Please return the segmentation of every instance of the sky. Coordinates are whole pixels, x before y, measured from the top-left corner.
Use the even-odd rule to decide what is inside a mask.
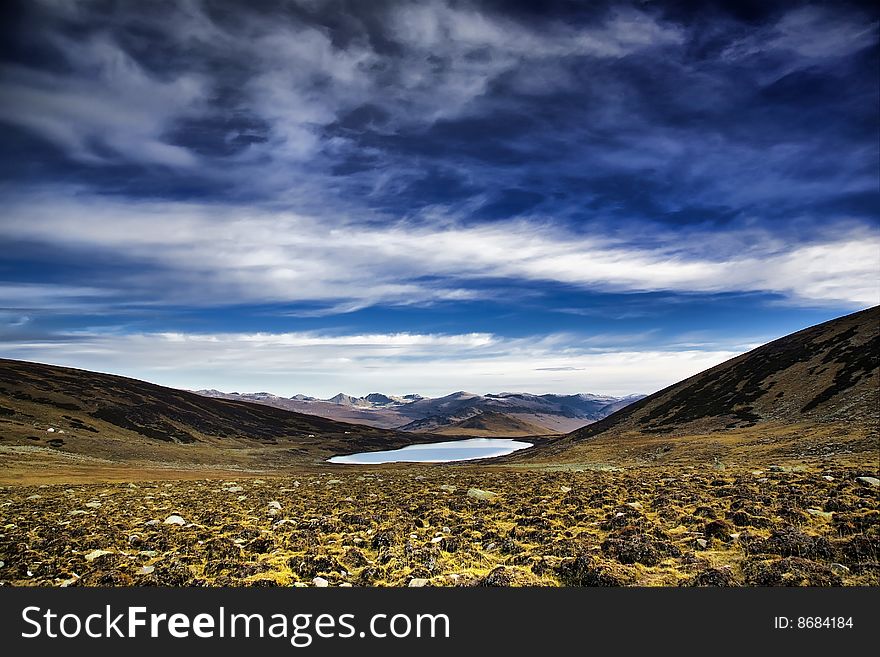
[[[33,0],[2,5],[0,44],[0,356],[121,374],[175,387],[315,395],[477,392],[648,394],[786,333],[880,303],[880,76],[877,9],[859,3],[478,1],[92,2]]]

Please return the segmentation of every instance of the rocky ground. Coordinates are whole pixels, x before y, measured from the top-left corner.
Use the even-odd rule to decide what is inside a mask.
[[[489,586],[530,585],[617,586],[880,585],[880,519],[877,472],[843,467],[718,471],[693,468],[614,471],[513,471],[459,466],[409,467],[404,468],[317,470],[283,478],[6,487],[0,490],[0,577],[4,585],[82,586],[157,585],[180,586]]]

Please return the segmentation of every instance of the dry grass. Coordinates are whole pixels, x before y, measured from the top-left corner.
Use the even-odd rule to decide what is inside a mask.
[[[877,472],[874,464],[844,465],[815,461],[780,470],[776,467],[716,469],[692,466],[641,467],[617,471],[578,468],[514,470],[464,465],[309,468],[285,477],[236,476],[217,480],[221,472],[189,471],[192,480],[169,480],[186,472],[162,473],[162,480],[125,484],[14,486],[0,490],[0,579],[11,585],[310,585],[316,575],[335,585],[404,586],[413,578],[427,579],[431,585],[757,585],[762,584],[859,585],[880,583],[877,489],[855,478]],[[467,494],[471,487],[498,493],[491,501],[477,500]],[[171,514],[179,514],[188,522],[184,527],[161,523]],[[90,560],[96,549],[108,552]]]

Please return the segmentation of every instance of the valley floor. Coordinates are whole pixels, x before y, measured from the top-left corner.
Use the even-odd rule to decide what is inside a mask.
[[[519,468],[463,465],[355,467],[308,467],[279,476],[213,471],[150,471],[127,477],[132,483],[53,483],[5,486],[0,491],[0,582],[6,585],[79,586],[110,585],[235,586],[400,586],[415,585],[452,586],[563,585],[586,586],[813,585],[880,585],[880,513],[875,462],[832,463],[817,461],[790,466],[715,468],[690,466],[634,467],[620,470]],[[106,480],[124,479],[122,470]]]

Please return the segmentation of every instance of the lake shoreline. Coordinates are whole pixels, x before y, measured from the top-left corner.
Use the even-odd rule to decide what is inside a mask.
[[[506,438],[470,438],[466,439],[433,443],[409,445],[399,449],[339,455],[327,459],[327,463],[351,465],[371,465],[393,463],[443,463],[495,458],[507,455],[513,452],[533,447],[533,443]]]

